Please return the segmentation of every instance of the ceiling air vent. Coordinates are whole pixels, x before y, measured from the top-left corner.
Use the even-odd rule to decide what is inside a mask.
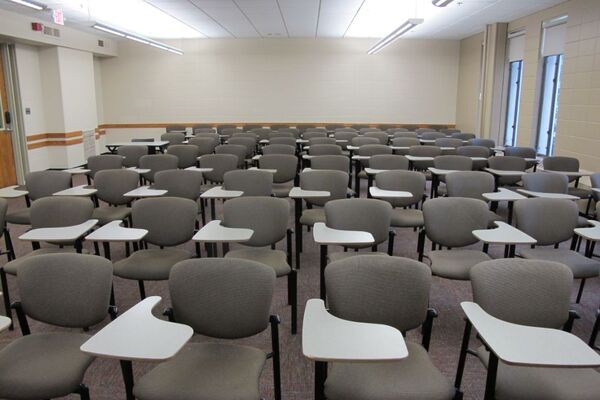
[[[104,41],[102,40],[98,40],[98,46],[100,47],[104,47]]]
[[[43,28],[43,33],[46,35],[56,37],[60,37],[60,30],[51,27],[45,26]]]

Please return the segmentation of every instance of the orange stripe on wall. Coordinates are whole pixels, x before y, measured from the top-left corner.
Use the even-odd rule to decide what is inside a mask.
[[[76,138],[76,139],[56,141],[44,141],[33,143],[28,144],[27,146],[28,150],[37,149],[37,148],[53,146],[68,146],[83,143],[83,139],[81,138]]]
[[[45,133],[32,135],[28,135],[25,139],[29,142],[45,139],[64,139],[76,137],[79,137],[83,135],[83,131],[72,131],[74,132],[60,133]]]

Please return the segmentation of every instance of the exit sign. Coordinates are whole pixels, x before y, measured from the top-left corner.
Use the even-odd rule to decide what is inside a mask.
[[[63,10],[61,9],[53,9],[52,12],[52,20],[55,24],[64,25],[64,17]]]

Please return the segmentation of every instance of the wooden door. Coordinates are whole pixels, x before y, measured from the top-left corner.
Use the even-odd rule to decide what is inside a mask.
[[[0,93],[1,113],[0,117],[3,121],[0,121],[0,187],[3,187],[16,184],[16,175],[12,142],[12,133],[7,124],[5,118],[5,114],[8,110],[8,105],[6,88],[5,81],[6,83],[3,67],[3,57],[0,51]]]

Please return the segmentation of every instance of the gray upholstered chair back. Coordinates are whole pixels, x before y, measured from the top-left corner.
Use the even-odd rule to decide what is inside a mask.
[[[411,193],[413,197],[407,198],[391,198],[386,200],[395,207],[404,207],[413,205],[421,201],[425,191],[426,179],[423,173],[416,171],[393,170],[379,173],[375,176],[375,186],[383,190],[406,191]]]
[[[533,191],[551,193],[568,193],[568,178],[563,175],[553,173],[539,172],[535,173],[529,173],[522,176],[523,185],[525,189]]]
[[[359,131],[361,134],[365,134],[371,132],[380,132],[380,129],[375,127],[362,127],[364,128],[360,128]]]
[[[284,199],[269,197],[241,197],[225,201],[223,211],[223,225],[228,227],[252,229],[254,233],[249,241],[243,243],[244,245],[256,247],[267,246],[278,242],[286,237],[287,226],[290,210],[290,205],[288,201]]]
[[[169,145],[173,145],[180,144],[184,141],[185,141],[185,135],[184,133],[176,132],[168,132],[166,133],[161,135],[160,139],[163,141],[168,141]]]
[[[507,156],[512,156],[524,158],[536,158],[536,151],[534,148],[528,147],[515,147],[509,146],[504,148],[504,155]]]
[[[371,199],[363,199],[356,198],[352,199],[333,200],[325,204],[326,223],[328,227],[343,230],[365,231],[372,234],[375,240],[375,245],[382,243],[388,239],[389,232],[391,221],[392,206],[387,202],[381,200]],[[372,247],[372,245],[361,246],[350,246],[354,248]]]
[[[406,128],[388,128],[387,131],[388,133],[393,134],[400,132],[406,132],[410,131]]]
[[[238,158],[236,155],[228,154],[208,154],[200,157],[199,162],[201,168],[213,168],[213,171],[203,173],[204,177],[210,182],[217,183],[222,183],[224,178],[225,173],[236,169],[238,165]]]
[[[123,157],[122,164],[125,168],[135,167],[139,167],[139,159],[143,156],[148,154],[148,146],[128,145],[125,146],[120,146],[117,150],[117,154]]]
[[[468,171],[472,170],[473,162],[470,157],[463,156],[457,155],[443,155],[435,157],[434,162],[434,168],[449,170]]]
[[[221,134],[226,135],[232,136],[236,133],[242,133],[243,131],[243,129],[242,128],[234,127],[230,127],[226,128],[221,128],[220,131]]]
[[[444,138],[447,136],[443,133],[439,132],[427,131],[428,132],[423,132],[421,135],[421,139],[426,140],[435,140],[440,138]]]
[[[459,133],[462,131],[459,129],[450,128],[446,128],[444,129],[440,129],[440,133],[441,132],[447,135],[452,135],[454,133]]]
[[[528,234],[536,239],[539,245],[550,245],[568,240],[572,238],[574,229],[577,227],[578,217],[578,209],[576,203],[570,200],[541,198],[532,198],[516,201],[514,213],[517,228]]]
[[[272,155],[276,154],[285,155],[295,155],[295,147],[290,145],[280,144],[270,144],[268,145],[263,147],[262,150],[262,154],[265,155]]]
[[[421,134],[425,132],[437,132],[436,129],[430,128],[417,128],[415,131],[416,133]]]
[[[456,154],[469,157],[483,157],[488,158],[490,154],[489,155],[489,150],[487,147],[479,146],[461,146],[456,149]]]
[[[411,146],[408,152],[408,155],[419,157],[436,157],[442,155],[442,149],[437,146],[430,146],[414,145],[416,146]],[[420,170],[425,170],[429,167],[433,167],[434,164],[433,161],[425,161],[419,160],[412,163],[415,169]]]
[[[444,137],[435,140],[435,145],[441,147],[452,147],[457,148],[462,147],[463,143],[461,139]]]
[[[201,137],[196,137],[189,139],[188,146],[195,146],[198,150],[198,156],[204,155],[213,153],[215,148],[219,143],[213,137],[209,137],[199,136]]]
[[[348,174],[350,167],[350,160],[347,156],[339,155],[326,155],[324,156],[318,156],[312,159],[311,160],[311,168],[315,170],[335,170],[344,172]]]
[[[169,279],[169,289],[175,320],[192,327],[196,333],[211,337],[230,339],[236,339],[252,336],[265,330],[269,323],[269,316],[276,278],[274,270],[268,266],[248,260],[228,258],[204,258],[181,261],[172,268]]]
[[[316,145],[311,145],[309,150],[309,154],[314,156],[329,155],[342,155],[342,148],[335,144],[318,144]]]
[[[293,133],[284,131],[278,132],[280,131],[271,131],[269,134],[269,139],[282,138],[294,138],[295,140],[295,137]]]
[[[328,264],[325,273],[329,311],[334,315],[343,319],[358,322],[384,324],[405,332],[422,325],[426,318],[431,280],[431,271],[425,264],[408,258],[367,255],[358,255]]]
[[[197,162],[197,157],[199,157],[199,151],[197,146],[181,144],[182,145],[173,145],[168,147],[167,154],[175,155],[178,159],[178,167],[183,169],[188,167],[195,166]]]
[[[372,156],[380,154],[392,154],[392,149],[386,145],[378,144],[366,144],[361,146],[357,151],[357,154],[363,156]]]
[[[252,170],[233,170],[225,173],[224,176],[223,188],[226,190],[235,190],[242,191],[244,196],[272,196],[273,173],[268,171]],[[251,211],[249,209],[245,211]]]
[[[245,137],[239,137],[235,136],[228,140],[228,145],[239,145],[245,147],[245,158],[250,158],[255,153],[256,145],[256,141],[253,139]]]
[[[132,212],[133,227],[149,230],[149,232],[144,239],[148,243],[159,246],[175,246],[185,243],[191,239],[194,233],[195,223],[198,212],[198,206],[196,202],[188,199],[173,197],[161,197],[159,198],[152,198],[140,199],[133,203]]]
[[[496,157],[489,157],[488,162],[489,167],[493,169],[513,171],[525,171],[526,167],[526,161],[522,157],[508,156],[500,156]]]
[[[84,328],[93,326],[103,321],[107,315],[109,305],[112,282],[112,262],[102,257],[70,253],[39,255],[23,259],[20,265],[17,280],[22,305],[26,314],[36,320],[57,326],[73,328]]]
[[[268,142],[272,145],[279,144],[287,145],[291,146],[295,148],[296,146],[296,138],[290,137],[274,137]]]
[[[80,224],[92,218],[94,206],[93,202],[89,198],[73,197],[46,197],[33,201],[31,207],[31,225],[32,229],[52,227],[62,227],[76,225]]]
[[[542,162],[545,170],[565,171],[574,172],[579,172],[579,161],[577,158],[560,156],[551,156],[549,157],[545,157]]]
[[[344,148],[349,144],[350,144],[353,138],[358,137],[358,133],[354,131],[336,131],[334,134],[335,139],[338,140],[344,140],[348,141],[345,143],[341,143]]]
[[[139,176],[136,172],[125,169],[116,169],[114,170],[106,170],[98,171],[94,179],[94,187],[99,191],[95,194],[99,199],[112,205],[123,205],[129,203],[131,199],[123,196],[124,194],[134,189],[138,186]]]
[[[194,126],[193,129],[194,134],[201,133],[216,133],[216,132],[215,128],[207,126]]]
[[[600,188],[600,173],[595,173],[590,176],[591,187],[594,188]],[[592,196],[597,203],[600,199],[600,193],[596,192],[597,191],[592,191]]]
[[[71,186],[71,174],[64,171],[46,170],[44,171],[37,171],[26,174],[26,188],[29,193],[29,197],[33,200],[39,199],[44,197],[51,196],[56,192],[67,189]]]
[[[139,163],[141,168],[146,169],[150,169],[150,172],[143,174],[144,178],[148,179],[150,182],[154,182],[154,175],[160,171],[173,169],[177,169],[179,164],[179,160],[176,156],[169,154],[152,154],[152,155],[141,156]]]
[[[359,134],[357,133],[359,132],[355,129],[351,127],[338,127],[340,128],[335,128],[335,133],[342,132],[351,132]]]
[[[456,133],[452,133],[451,136],[452,138],[456,138],[462,140],[467,140],[476,139],[476,135],[471,133],[466,133],[454,132]]]
[[[258,141],[259,139],[259,137],[256,133],[250,132],[245,132],[239,133],[239,132],[233,134],[232,138],[245,138],[252,139],[254,143],[255,146]]]
[[[296,177],[297,159],[294,155],[284,154],[272,154],[270,155],[263,155],[259,160],[259,167],[266,169],[275,169],[276,173],[272,174],[274,183],[282,183],[291,181]]]
[[[379,154],[371,157],[369,164],[371,168],[385,170],[408,170],[409,162],[407,158],[401,155],[385,154]]]
[[[122,168],[123,164],[123,156],[116,154],[106,154],[104,155],[98,155],[89,157],[87,161],[87,168],[91,171],[87,173],[90,177],[94,178],[96,173],[101,170],[114,169],[118,169]]]
[[[6,215],[8,207],[8,202],[6,199],[0,198],[0,238],[4,233],[4,231],[6,227]]]
[[[475,199],[456,197],[451,197],[441,198],[428,199],[423,205],[423,209],[426,232],[431,241],[440,245],[448,247],[464,247],[478,242],[478,240],[472,233],[473,230],[488,228],[488,206],[484,201]]]
[[[495,141],[490,139],[474,138],[476,139],[470,139],[468,144],[471,145],[481,146],[486,147],[490,149],[494,147],[495,147]]]
[[[380,144],[378,140],[375,138],[362,136],[358,136],[351,139],[351,145],[360,147],[366,145],[371,145]]]
[[[286,127],[284,127],[277,130],[281,133],[288,132],[286,133],[291,133],[295,139],[298,139],[300,136],[300,131],[296,128]]]
[[[256,128],[258,129],[253,129],[251,132],[257,135],[259,141],[260,140],[266,140],[270,139],[271,134],[273,134],[273,132],[268,128]]]
[[[224,124],[216,126],[217,132],[220,134],[226,134],[227,131],[229,131],[233,130],[234,132],[238,130],[236,125],[228,124]]]
[[[409,138],[418,139],[418,135],[416,132],[410,131],[397,131],[393,133],[393,139],[400,138]]]
[[[569,317],[570,301],[573,276],[571,270],[563,264],[549,261],[509,258],[482,262],[471,269],[470,274],[474,301],[490,314],[499,319],[516,324],[559,329],[565,324]]]
[[[186,129],[186,127],[182,125],[170,125],[166,126],[166,132],[177,131],[185,131]]]
[[[215,154],[231,154],[236,156],[238,160],[237,166],[241,168],[244,164],[246,157],[247,151],[247,147],[243,145],[232,144],[220,145],[215,148]]]
[[[448,174],[445,178],[448,197],[459,197],[485,200],[481,194],[485,193],[495,192],[495,185],[494,178],[490,173],[479,171],[461,171]]]
[[[179,197],[196,201],[199,197],[201,193],[203,180],[202,174],[195,171],[177,170],[169,170],[165,171],[156,172],[155,178],[154,189],[167,190],[167,195],[170,197]]]
[[[220,144],[221,140],[219,135],[217,133],[211,132],[199,132],[195,134],[195,137],[190,139],[190,140],[198,138],[208,138],[212,139],[214,144],[213,148]]]
[[[394,137],[392,140],[392,146],[404,147],[419,146],[420,142],[418,138],[417,139],[415,134],[415,137]]]
[[[329,200],[343,199],[347,198],[347,194],[349,175],[347,172],[336,170],[313,170],[300,173],[300,188],[307,190],[326,191],[330,192],[330,196],[322,198],[309,198],[305,200],[310,204],[320,206],[325,205]]]
[[[302,135],[305,140],[309,140],[312,138],[323,137],[327,137],[327,135],[326,131],[308,130],[307,130]]]
[[[378,140],[379,144],[386,145],[388,142],[389,138],[387,133],[385,132],[380,131],[376,130],[378,131],[370,131],[365,133],[363,137],[370,137],[375,138]]]
[[[310,139],[308,144],[311,146],[316,145],[323,145],[325,144],[330,145],[334,145],[336,144],[336,140],[335,138],[325,137],[314,137]]]

